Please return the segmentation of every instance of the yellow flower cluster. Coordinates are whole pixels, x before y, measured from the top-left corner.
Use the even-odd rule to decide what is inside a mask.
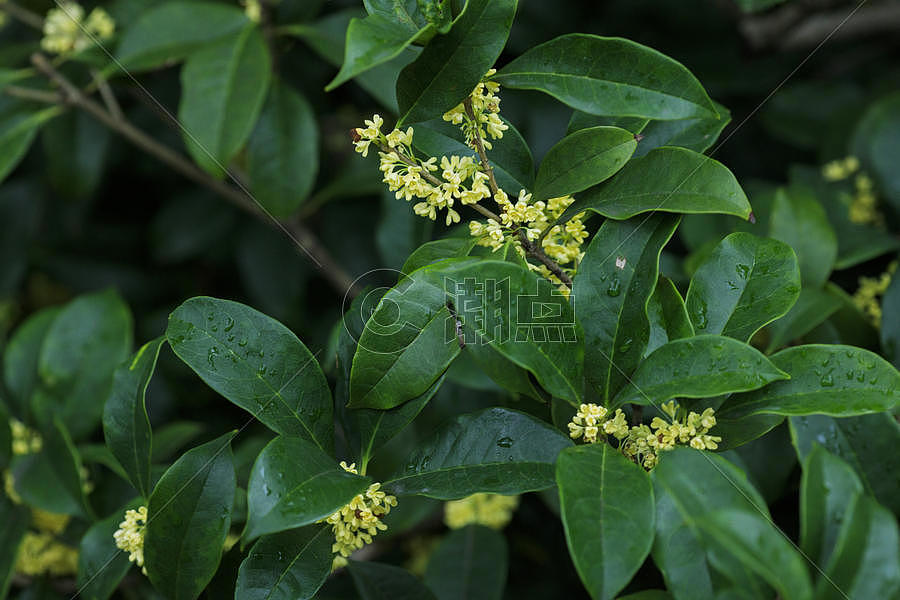
[[[41,531],[57,535],[64,531],[70,520],[70,515],[53,513],[36,508],[32,508],[32,525],[37,529]]]
[[[115,28],[115,23],[106,11],[99,7],[93,9],[86,19],[83,7],[73,0],[60,3],[59,7],[49,10],[44,21],[43,32],[44,36],[41,42],[41,47],[48,52],[58,54],[65,54],[73,51],[79,52],[90,46],[94,39],[106,40],[113,35]]]
[[[499,84],[487,79],[496,73],[496,69],[490,69],[478,84],[469,97],[472,110],[471,117],[467,112],[465,103],[461,103],[443,115],[443,120],[453,123],[461,128],[466,137],[466,143],[475,150],[475,139],[480,136],[485,149],[492,149],[492,144],[488,140],[488,136],[492,139],[501,139],[508,126],[499,117],[499,109],[500,99],[497,95],[500,88]]]
[[[866,175],[861,173],[856,176],[855,181],[855,191],[849,209],[849,218],[851,222],[862,224],[870,224],[878,226],[884,226],[885,221],[884,216],[877,208],[878,200],[873,188],[872,180]]]
[[[129,553],[128,560],[142,568],[142,572],[146,575],[146,569],[144,565],[144,553],[143,548],[148,514],[146,506],[141,506],[136,510],[126,510],[123,522],[119,523],[119,528],[113,535],[116,545],[120,549]]]
[[[261,21],[262,13],[262,8],[260,0],[242,0],[242,4],[244,5],[244,10],[245,14],[249,20],[255,23],[259,23]]]
[[[838,159],[825,164],[822,169],[822,175],[825,180],[831,182],[840,181],[846,179],[855,173],[860,168],[860,162],[855,156],[849,156],[842,159]]]
[[[77,571],[78,553],[77,549],[58,542],[51,533],[41,533],[27,532],[24,537],[15,564],[15,571],[26,576],[37,576],[47,574],[54,576],[74,575]]]
[[[354,129],[355,137],[354,144],[356,151],[366,157],[372,143],[384,150],[379,152],[381,170],[383,174],[383,180],[398,199],[402,198],[409,201],[415,198],[423,200],[414,205],[413,210],[418,215],[436,221],[438,211],[446,209],[446,224],[458,223],[461,215],[452,208],[457,201],[463,205],[474,204],[491,195],[487,176],[472,157],[442,156],[439,161],[435,156],[424,160],[417,158],[413,150],[413,129],[409,128],[405,131],[396,128],[386,135],[380,131],[384,120],[377,114],[365,122],[366,127]]]
[[[888,266],[887,270],[878,277],[859,277],[859,287],[853,296],[853,301],[859,310],[869,317],[876,327],[880,327],[882,316],[881,298],[886,292],[897,269],[898,264],[896,260]]]
[[[681,410],[673,400],[662,406],[663,412],[670,417],[671,422],[656,416],[649,426],[642,424],[629,428],[624,412],[618,408],[610,419],[606,408],[593,404],[582,404],[579,410],[568,425],[572,439],[582,438],[588,443],[595,443],[605,441],[605,437],[598,437],[601,431],[606,435],[611,435],[619,441],[619,448],[624,455],[648,470],[655,466],[660,452],[670,450],[679,444],[686,445],[699,450],[706,449],[715,450],[722,437],[709,435],[709,430],[717,424],[713,408],[707,408],[701,414]]]
[[[381,483],[372,483],[364,494],[358,494],[346,505],[328,517],[324,521],[332,526],[335,542],[332,547],[332,552],[336,554],[331,568],[335,569],[346,566],[348,557],[355,551],[372,542],[374,536],[380,531],[386,530],[387,526],[381,520],[397,503],[396,498],[380,490]],[[350,473],[358,474],[355,463],[348,465],[342,461],[340,466]]]
[[[483,525],[498,530],[502,529],[511,521],[513,514],[519,503],[519,496],[508,496],[496,494],[478,493],[471,496],[458,500],[446,502],[444,506],[444,522],[450,529],[458,529],[471,524]]]
[[[12,418],[9,423],[12,439],[12,451],[13,455],[23,455],[40,452],[42,448],[42,439],[40,434],[36,431],[28,427],[19,420]]]

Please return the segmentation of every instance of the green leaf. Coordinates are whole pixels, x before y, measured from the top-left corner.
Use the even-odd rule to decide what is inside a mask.
[[[592,597],[599,600],[612,599],[631,579],[643,563],[653,545],[655,516],[653,490],[647,472],[607,444],[577,446],[562,451],[557,462],[556,477],[559,492],[563,524],[570,553],[582,581]]]
[[[748,342],[760,328],[787,313],[800,294],[800,272],[796,256],[790,247],[777,241],[737,231],[723,239],[692,277],[686,300],[686,306],[696,330],[702,333],[723,335]]]
[[[862,483],[849,465],[817,444],[813,444],[813,448],[804,462],[800,490],[800,545],[804,552],[819,565],[827,565],[834,549],[841,527],[849,513],[849,508],[854,498],[863,491]]]
[[[696,152],[703,153],[713,145],[723,130],[731,120],[731,115],[727,108],[716,102],[712,103],[719,114],[719,118],[702,117],[676,120],[652,120],[638,132],[643,136],[635,152],[635,157],[643,156],[653,149],[663,146],[680,146]]]
[[[503,596],[508,567],[508,550],[505,538],[499,533],[486,527],[477,525],[470,525],[463,528],[454,530],[445,536],[432,553],[425,571],[425,582],[438,600],[456,600],[462,598],[474,600],[500,600]]]
[[[117,61],[129,71],[144,70],[182,60],[194,52],[230,34],[235,33],[246,26],[248,21],[242,10],[236,6],[210,2],[173,1],[161,3],[144,12],[124,29],[116,53]]]
[[[315,358],[296,336],[281,323],[249,307],[235,302],[207,297],[197,297],[188,300],[170,315],[166,336],[173,351],[211,387],[230,401],[249,412],[274,431],[287,435],[297,435],[311,440],[327,453],[332,447],[333,431],[331,394],[326,380]]]
[[[882,358],[869,351],[849,346],[833,345],[806,345],[786,349],[772,356],[772,363],[790,375],[790,380],[777,382],[759,390],[731,397],[720,411],[723,417],[733,418],[757,414],[803,415],[822,414],[837,416],[850,416],[893,409],[900,403],[900,373]]]
[[[571,446],[569,438],[551,426],[526,414],[502,408],[490,408],[474,413],[460,416],[447,424],[419,446],[407,460],[405,466],[383,485],[397,494],[417,494],[445,500],[462,498],[480,492],[503,494],[516,494],[549,488],[554,484],[553,473],[557,454],[564,448]]]
[[[313,111],[307,100],[289,85],[275,81],[269,91],[268,97],[248,143],[247,152],[247,165],[250,190],[267,211],[277,217],[286,217],[293,213],[306,199],[314,184],[318,170],[318,129]]]
[[[606,220],[586,250],[574,280],[573,303],[584,332],[585,348],[586,376],[599,392],[601,400],[606,403],[622,388],[639,363],[650,336],[650,323],[646,313],[646,308],[656,283],[660,252],[678,227],[679,217],[656,213],[648,217],[623,221]]]
[[[85,111],[72,111],[48,123],[42,130],[41,138],[47,161],[47,176],[55,191],[65,198],[83,201],[93,196],[102,178],[112,135],[110,129]]]
[[[712,213],[734,215],[744,219],[750,219],[751,208],[746,196],[732,173],[720,163],[708,157],[683,148],[663,147],[650,152],[645,156],[630,160],[620,172],[610,180],[586,191],[564,212],[559,221],[563,222],[582,211],[589,210],[614,219],[626,219],[645,212],[658,211],[695,214]]]
[[[151,472],[150,468],[151,456],[152,432],[146,409],[146,390],[155,369],[160,349],[166,338],[161,337],[143,345],[130,362],[126,361],[116,369],[110,394],[105,404],[103,418],[103,427],[107,446],[128,475],[129,480],[141,494],[145,498],[149,497],[151,489]]]
[[[18,164],[29,148],[35,136],[43,124],[63,112],[63,108],[57,107],[35,110],[31,104],[6,98],[0,98],[0,183],[4,180]]]
[[[631,157],[637,146],[637,141],[632,133],[621,128],[600,126],[580,130],[565,137],[548,151],[539,168],[534,188],[534,201],[560,197],[582,191],[607,179],[622,168]]]
[[[264,535],[311,524],[333,513],[367,488],[372,480],[345,471],[333,459],[307,440],[297,437],[279,436],[269,443],[258,456],[251,472],[247,491],[248,497],[248,518],[244,537],[249,540]]]
[[[828,283],[824,289],[808,288],[802,288],[796,302],[786,314],[768,327],[769,340],[766,350],[767,354],[771,352],[801,338],[825,321],[843,305],[843,301],[841,297],[835,294]]]
[[[494,79],[503,85],[513,88],[540,90],[576,109],[596,115],[642,117],[653,119],[681,119],[695,117],[717,117],[716,109],[697,79],[680,63],[650,48],[626,39],[583,34],[571,34],[561,36],[532,48],[500,70]]]
[[[24,418],[29,411],[29,403],[33,392],[38,383],[38,366],[40,351],[47,333],[61,309],[53,307],[40,310],[32,314],[18,327],[9,340],[4,350],[2,359],[4,380],[9,393],[7,402],[13,415]]]
[[[809,600],[812,594],[811,583],[804,558],[794,547],[789,539],[773,522],[757,512],[745,509],[725,508],[709,513],[698,520],[699,526],[745,566],[758,574],[779,592],[781,598],[788,600]]]
[[[847,509],[847,517],[843,524],[837,544],[826,569],[827,577],[821,577],[816,587],[816,600],[838,600],[848,598],[893,598],[900,594],[900,535],[895,517],[868,496],[858,495]]]
[[[656,534],[652,551],[653,560],[662,572],[668,588],[675,597],[696,600],[712,600],[715,596],[713,582],[716,577],[710,554],[714,549],[707,548],[704,534],[698,526],[697,520],[707,514],[723,507],[741,508],[760,511],[764,516],[769,515],[765,501],[747,479],[743,472],[721,456],[686,448],[677,448],[660,456],[660,462],[651,473],[656,501]],[[725,575],[733,577],[741,576],[747,568],[739,564],[738,570]]]
[[[833,267],[837,254],[837,238],[822,207],[810,190],[794,186],[790,190],[779,189],[776,194],[772,209],[770,224],[770,237],[784,242],[791,246],[796,252],[804,288],[819,288],[826,282]]]
[[[197,598],[216,572],[222,555],[222,548],[229,530],[236,483],[230,443],[237,432],[231,432],[187,452],[166,471],[155,487],[149,500],[148,513],[144,544],[145,564],[149,579],[160,593],[173,600],[188,600]]]
[[[30,516],[28,508],[23,505],[13,503],[4,493],[0,498],[0,522],[4,523],[4,527],[0,531],[0,545],[4,550],[0,555],[0,598],[5,598],[11,584],[20,544],[27,530]]]
[[[900,444],[900,425],[893,416],[887,413],[877,413],[855,417],[837,418],[821,415],[789,418],[792,439],[799,458],[803,462],[812,450],[814,443],[818,443],[853,467],[854,472],[859,476],[867,492],[896,514],[900,513],[900,480],[895,476],[900,469],[900,455],[895,451]]]
[[[628,383],[614,399],[613,406],[620,406],[627,403],[658,406],[671,398],[707,398],[735,392],[753,390],[775,381],[790,377],[753,347],[729,337],[709,335],[703,335],[672,341],[662,346],[649,355],[639,366]]]
[[[127,305],[115,291],[108,290],[77,297],[63,308],[48,329],[41,348],[39,363],[41,402],[31,406],[42,422],[49,423],[57,415],[63,420],[74,438],[79,439],[90,433],[102,419],[103,405],[108,395],[116,367],[127,358],[132,346],[132,318]]]
[[[444,259],[453,258],[461,258],[467,256],[474,246],[476,242],[475,238],[469,236],[460,238],[454,237],[431,241],[421,245],[409,255],[401,268],[401,272],[407,275],[418,269]]]
[[[853,154],[859,158],[865,170],[873,175],[878,189],[893,206],[896,211],[900,206],[900,178],[891,157],[896,156],[900,148],[900,93],[893,92],[872,103],[866,110],[858,123],[852,137],[851,146]]]
[[[392,565],[351,560],[348,565],[348,570],[352,577],[361,600],[434,600],[435,597],[416,576],[404,569]]]
[[[401,116],[397,124],[413,123],[430,120],[440,116],[460,103],[470,94],[487,71],[491,68],[505,46],[517,7],[517,0],[470,0],[448,34],[434,37],[415,61],[406,67],[397,78],[397,96]]]
[[[124,517],[125,510],[138,508],[141,504],[141,500],[134,500],[104,519],[96,522],[85,532],[79,545],[77,582],[78,594],[86,600],[106,600],[111,597],[122,580],[133,565],[128,559],[128,554],[120,550],[116,545],[114,535]]]
[[[261,32],[254,24],[248,24],[238,33],[196,52],[189,57],[181,72],[182,93],[178,113],[188,151],[200,167],[217,177],[222,177],[230,161],[249,138],[266,97],[271,76],[271,59]]]
[[[331,572],[333,535],[330,526],[321,525],[301,528],[263,537],[255,543],[241,564],[237,576],[235,597],[244,600],[307,600],[313,597]]]
[[[646,349],[643,353],[647,356],[659,347],[670,341],[694,336],[694,329],[686,309],[684,300],[672,281],[668,278],[660,275],[653,293],[649,299],[647,306],[647,316],[649,320],[650,330]]]
[[[880,333],[881,345],[885,358],[891,361],[895,367],[900,368],[900,310],[895,309],[900,306],[900,276],[892,276],[891,282],[882,299],[882,307],[894,307],[883,311]]]

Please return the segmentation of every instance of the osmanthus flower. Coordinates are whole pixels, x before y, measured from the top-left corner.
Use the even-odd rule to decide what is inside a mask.
[[[860,162],[855,156],[849,156],[842,159],[834,160],[825,164],[822,169],[822,174],[825,180],[833,182],[846,179],[855,173],[860,168]]]
[[[869,277],[863,276],[859,278],[859,286],[853,297],[853,302],[860,311],[867,316],[876,327],[880,327],[882,316],[881,300],[888,288],[897,269],[898,261],[891,262],[886,271],[877,277]]]
[[[451,529],[459,529],[471,524],[483,525],[498,530],[502,529],[511,521],[513,514],[519,503],[519,497],[485,493],[478,493],[462,499],[446,502],[444,506],[444,523]]]
[[[48,574],[54,576],[74,575],[77,571],[78,555],[78,550],[58,541],[52,534],[44,532],[38,533],[28,531],[24,536],[15,563],[15,571],[20,574],[32,577]]]
[[[47,52],[58,54],[63,54],[82,51],[90,46],[95,38],[101,40],[109,39],[115,31],[115,23],[106,11],[101,7],[94,8],[86,19],[84,8],[75,1],[64,1],[59,6],[49,10],[44,22],[41,46]]]
[[[39,452],[42,448],[42,437],[38,432],[28,427],[19,420],[13,418],[9,420],[9,425],[12,438],[11,448],[13,455],[25,455]]]
[[[116,545],[120,549],[129,553],[128,560],[142,568],[142,572],[146,575],[146,569],[144,565],[144,554],[143,550],[147,520],[147,506],[141,506],[136,510],[126,510],[123,522],[119,523],[119,528],[113,535]]]
[[[465,102],[461,103],[443,115],[444,120],[460,126],[466,137],[466,143],[474,149],[476,138],[480,138],[484,146],[488,150],[492,149],[492,145],[487,138],[500,139],[509,126],[500,119],[499,112],[500,99],[497,95],[501,85],[488,79],[496,73],[496,69],[490,69],[478,84],[468,98],[472,111],[471,116],[465,107]]]
[[[323,520],[332,526],[335,542],[332,547],[332,551],[335,555],[332,565],[333,570],[347,565],[347,557],[367,544],[372,543],[374,536],[388,528],[381,520],[398,504],[396,498],[380,490],[381,483],[372,483],[364,494],[358,494],[346,505]],[[358,474],[355,463],[348,465],[343,461],[339,464],[348,472]]]

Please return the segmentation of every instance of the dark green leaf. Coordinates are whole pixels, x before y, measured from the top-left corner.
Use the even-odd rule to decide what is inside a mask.
[[[198,165],[208,172],[218,177],[223,175],[231,159],[250,137],[266,96],[271,76],[271,59],[261,32],[255,25],[249,24],[239,32],[190,55],[181,72],[182,92],[178,112],[179,119],[184,129],[184,136],[187,149]]]
[[[627,584],[643,563],[653,544],[655,515],[653,491],[649,476],[643,469],[606,443],[568,448],[561,453],[557,462],[556,478],[559,492],[563,524],[570,553],[583,583],[593,599],[604,600],[613,598]]]
[[[643,117],[651,119],[681,119],[693,117],[717,117],[716,109],[697,79],[680,63],[650,48],[622,38],[610,38],[584,34],[569,34],[554,39],[531,49],[504,67],[494,79],[509,87],[544,91],[573,108],[597,115]]]
[[[650,119],[635,117],[618,117],[612,116],[608,117],[595,115],[574,109],[566,130],[567,135],[571,134],[582,129],[599,126],[610,126],[622,128],[636,135],[641,133],[644,128],[650,123]]]
[[[67,198],[78,200],[85,200],[94,194],[102,178],[104,164],[107,157],[111,133],[107,127],[85,111],[73,111],[53,120],[43,128],[41,137],[47,160],[47,175],[56,192]]]
[[[93,524],[84,534],[79,545],[78,556],[78,573],[77,577],[78,595],[86,600],[106,600],[111,597],[133,564],[128,559],[128,554],[120,550],[116,545],[114,535],[127,509],[136,509],[142,503],[136,499],[104,519]]]
[[[315,182],[318,166],[318,130],[313,111],[307,100],[289,85],[276,81],[272,86],[255,128],[249,140],[247,150],[247,165],[250,189],[264,208],[277,217],[286,217],[295,211],[307,197]]]
[[[420,246],[410,254],[401,268],[402,274],[409,274],[418,269],[438,261],[450,258],[461,258],[467,255],[475,245],[476,240],[471,237],[453,237],[427,242]]]
[[[446,35],[435,36],[425,48],[418,58],[401,72],[397,82],[397,97],[400,109],[400,124],[426,121],[440,116],[460,103],[469,95],[484,75],[493,65],[506,43],[517,7],[517,0],[469,0],[453,27]]]
[[[144,12],[124,29],[116,54],[118,61],[130,71],[149,69],[157,66],[182,60],[195,51],[225,36],[236,32],[247,25],[247,18],[237,6],[210,2],[173,1],[161,3]]]
[[[116,369],[110,394],[105,404],[103,418],[104,435],[108,447],[128,475],[130,481],[145,499],[149,497],[151,489],[150,465],[151,457],[152,431],[146,409],[146,390],[155,369],[160,349],[166,338],[160,337],[142,346],[130,361],[126,361]]]
[[[880,330],[881,346],[885,357],[893,363],[895,367],[900,368],[900,276],[894,275],[889,286],[882,299],[882,320]]]
[[[315,595],[331,571],[333,537],[329,526],[322,525],[301,528],[263,537],[255,543],[239,567],[234,598],[242,600],[307,600]]]
[[[900,177],[892,159],[900,150],[900,97],[900,93],[894,92],[881,98],[869,106],[858,123],[851,142],[853,154],[858,157],[867,171],[872,173],[880,190],[897,211],[900,206]]]
[[[560,217],[562,222],[586,209],[614,219],[625,219],[644,212],[655,211],[682,213],[716,213],[734,215],[747,220],[751,214],[751,208],[746,196],[732,173],[720,163],[708,157],[683,148],[663,147],[650,152],[645,156],[633,159],[612,179],[584,192]]]
[[[188,451],[165,472],[150,496],[144,546],[145,564],[149,578],[158,591],[171,600],[191,600],[198,597],[216,572],[222,555],[222,548],[229,530],[236,483],[230,443],[236,432],[232,432]]]
[[[176,452],[195,439],[204,431],[205,427],[202,423],[190,421],[174,421],[158,427],[153,433],[152,455],[152,462],[163,462],[171,458]]]
[[[353,560],[348,563],[348,569],[354,581],[357,590],[363,600],[434,600],[434,596],[417,577],[406,570],[392,565],[369,562],[361,562]]]
[[[280,434],[303,436],[313,441],[325,452],[330,452],[333,436],[332,401],[327,382],[315,358],[296,336],[282,324],[253,309],[239,303],[207,297],[196,297],[185,302],[170,315],[166,336],[175,353],[211,387],[232,402],[250,412],[264,424]]]
[[[560,197],[582,191],[607,179],[622,168],[636,150],[637,142],[632,133],[621,128],[600,126],[580,130],[565,137],[548,151],[539,168],[534,188],[534,201]]]
[[[40,351],[47,333],[60,310],[56,308],[46,308],[32,314],[22,323],[9,340],[3,352],[3,371],[5,384],[10,394],[7,399],[12,414],[24,418],[27,413],[32,393],[38,382],[38,366]]]
[[[724,394],[760,388],[774,381],[785,379],[789,376],[753,347],[729,337],[708,335],[704,335],[672,341],[662,346],[649,355],[639,366],[628,383],[615,398],[613,404],[618,407],[626,403],[659,405],[672,398],[708,398]]]
[[[553,474],[557,453],[572,444],[568,437],[549,425],[523,413],[500,408],[492,408],[458,417],[440,429],[408,458],[404,467],[383,485],[398,494],[418,494],[440,499],[456,499],[480,492],[504,494],[516,494],[548,488],[554,484]]]
[[[61,107],[54,107],[37,110],[30,104],[5,98],[0,98],[0,183],[6,178],[24,156],[42,125],[62,112]]]
[[[770,338],[765,352],[771,352],[796,340],[807,334],[827,319],[843,305],[843,299],[834,292],[828,283],[824,289],[808,288],[801,289],[800,293],[794,306],[782,317],[769,326],[768,330]]]
[[[627,379],[638,366],[650,336],[650,325],[645,309],[656,285],[660,252],[673,234],[679,222],[679,217],[656,213],[648,217],[620,221],[606,220],[587,248],[574,281],[573,302],[584,332],[586,377],[599,391],[601,400],[606,403],[624,386]]]
[[[0,545],[4,550],[0,555],[0,598],[6,598],[14,573],[14,568],[18,554],[19,545],[26,532],[29,521],[29,512],[26,506],[13,503],[4,493],[0,498],[0,520],[4,525],[0,530]]]
[[[824,284],[832,270],[837,254],[837,238],[821,205],[809,189],[794,187],[788,190],[779,189],[774,200],[770,224],[770,237],[785,242],[796,251],[804,288],[819,288]]]
[[[473,600],[500,600],[503,594],[508,568],[508,549],[504,536],[493,530],[479,525],[472,525],[450,532],[440,543],[430,557],[425,574],[425,581],[438,600],[456,600],[462,598]]]
[[[715,108],[719,114],[719,118],[712,118],[704,117],[675,120],[652,120],[639,132],[643,136],[635,152],[635,157],[639,157],[658,147],[665,146],[680,146],[696,152],[703,153],[713,145],[722,131],[731,119],[730,113],[727,108],[713,101]]]
[[[804,415],[821,414],[836,416],[850,416],[893,409],[900,401],[900,373],[878,355],[859,348],[837,345],[805,345],[786,349],[772,356],[772,363],[790,375],[790,380],[776,382],[762,389],[731,397],[721,411],[722,415],[731,418],[756,414]]]
[[[686,300],[686,306],[696,330],[702,333],[724,335],[748,342],[760,328],[787,313],[800,294],[800,273],[796,256],[790,247],[778,241],[737,232],[723,239],[692,277]]]
[[[297,437],[279,436],[266,446],[259,455],[252,469],[248,486],[248,519],[244,537],[248,539],[310,524],[330,515],[368,487],[372,480],[345,471],[333,459],[307,440]]]
[[[690,337],[695,333],[686,309],[684,300],[672,281],[668,278],[660,275],[653,293],[647,304],[647,315],[650,326],[650,331],[646,349],[644,354],[648,355],[668,341]]]

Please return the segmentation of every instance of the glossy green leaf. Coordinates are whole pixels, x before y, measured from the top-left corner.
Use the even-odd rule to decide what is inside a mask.
[[[420,246],[409,255],[401,268],[402,273],[409,274],[418,269],[438,261],[450,258],[461,258],[468,255],[477,241],[471,237],[451,237],[427,242]]]
[[[211,387],[232,402],[251,413],[264,424],[278,433],[302,436],[314,442],[326,453],[332,448],[333,431],[331,394],[326,380],[315,358],[296,336],[282,324],[251,308],[235,302],[207,297],[196,297],[185,302],[170,315],[166,336],[173,351]]]
[[[60,416],[76,440],[91,432],[101,420],[104,402],[107,398],[115,369],[130,354],[132,341],[132,319],[128,307],[116,292],[108,290],[78,297],[61,310],[47,331],[42,346],[39,360],[42,400],[32,408],[39,413],[39,420],[49,423],[56,416]]]
[[[111,597],[132,566],[127,553],[121,551],[116,545],[114,535],[127,509],[135,509],[142,504],[141,500],[134,500],[102,520],[95,522],[84,534],[78,547],[78,570],[77,577],[78,595],[86,600],[106,600]]]
[[[481,492],[504,494],[516,494],[544,489],[553,486],[554,463],[561,449],[571,446],[569,438],[548,424],[520,412],[499,408],[491,408],[461,416],[448,423],[418,446],[402,469],[383,484],[397,494],[417,494],[440,499],[457,499]]]
[[[186,452],[163,475],[155,487],[149,501],[144,544],[145,566],[150,580],[160,593],[173,600],[190,600],[198,597],[216,572],[222,555],[222,548],[229,530],[236,483],[230,442],[237,432],[231,432]]]
[[[785,242],[796,251],[804,287],[819,288],[824,284],[832,270],[837,254],[837,238],[821,205],[809,189],[794,187],[788,190],[779,189],[774,200],[770,224],[770,237]]]
[[[421,580],[405,569],[387,564],[351,560],[347,566],[361,600],[434,600],[434,596]]]
[[[25,534],[29,523],[29,512],[26,506],[13,503],[5,494],[0,496],[0,522],[4,523],[4,527],[0,528],[0,545],[4,550],[0,555],[0,598],[5,598],[11,584],[14,573],[14,569],[21,541]]]
[[[152,433],[146,409],[146,390],[155,369],[160,349],[166,338],[160,337],[142,346],[130,361],[126,361],[116,369],[110,394],[104,406],[103,425],[107,446],[128,475],[130,481],[145,499],[149,497],[152,485],[150,472]]]
[[[900,514],[900,480],[895,476],[900,470],[900,455],[895,451],[900,445],[900,425],[892,415],[887,413],[876,413],[856,417],[836,418],[823,415],[814,415],[789,418],[792,439],[799,458],[805,460],[816,442],[851,465],[854,471],[860,478],[867,492],[896,514]]]
[[[770,357],[775,366],[791,375],[789,380],[776,382],[762,389],[731,397],[720,411],[722,415],[731,418],[762,413],[788,415],[825,414],[835,416],[850,416],[893,409],[900,403],[900,373],[878,355],[866,350],[849,346],[833,345],[806,345],[786,349]]]
[[[104,169],[112,136],[111,130],[86,111],[72,111],[51,121],[44,126],[41,133],[42,144],[47,161],[46,174],[55,191],[67,199],[84,201],[94,195],[104,175]]]
[[[600,126],[580,130],[565,137],[548,151],[539,168],[534,188],[534,201],[560,197],[582,191],[607,179],[620,170],[631,157],[637,146],[637,141],[632,133],[621,128]]]
[[[517,6],[517,0],[469,0],[453,27],[447,34],[434,37],[415,61],[404,69],[397,80],[397,97],[400,109],[400,124],[426,121],[440,116],[464,100],[493,65],[505,45]]]
[[[716,102],[712,102],[720,118],[703,117],[675,120],[651,120],[639,133],[643,136],[635,152],[635,157],[643,156],[654,149],[663,146],[680,146],[696,152],[703,153],[715,143],[722,131],[731,122],[731,115],[727,108]]]
[[[896,210],[900,205],[900,178],[891,157],[896,156],[900,146],[898,139],[900,132],[900,93],[894,92],[882,97],[871,104],[866,110],[857,124],[851,142],[852,153],[860,159],[864,169],[873,175],[878,188]]]
[[[295,211],[307,197],[314,184],[318,170],[319,142],[318,129],[313,111],[307,100],[289,85],[277,81],[271,86],[266,102],[247,145],[247,170],[250,190],[267,211],[277,217],[286,217]]]
[[[29,148],[39,130],[44,123],[60,114],[63,110],[58,107],[54,107],[37,110],[30,104],[5,97],[0,99],[0,181],[4,180],[18,164]]]
[[[200,167],[218,177],[223,176],[229,162],[249,138],[265,100],[271,76],[271,60],[263,36],[258,27],[249,24],[239,32],[192,54],[185,63],[181,73],[182,93],[177,114],[184,130],[184,138],[188,151]]]
[[[683,65],[657,51],[626,39],[583,34],[568,34],[532,48],[506,66],[493,78],[503,85],[513,88],[541,90],[576,109],[596,115],[642,117],[653,119],[681,119],[693,117],[717,117],[716,110],[700,83]],[[604,61],[598,57],[611,57]]]
[[[800,272],[796,256],[790,247],[778,241],[738,232],[724,238],[694,274],[687,294],[686,305],[695,329],[700,333],[724,335],[748,342],[760,328],[787,313],[800,294]]]
[[[669,341],[690,337],[695,334],[693,326],[687,312],[684,300],[672,281],[668,278],[661,275],[647,305],[647,315],[650,326],[649,336],[644,355],[646,356]]]
[[[727,415],[716,414],[717,422],[713,434],[723,438],[718,447],[719,451],[737,448],[757,439],[764,435],[782,423],[785,419],[784,415],[761,414],[731,418]]]
[[[650,123],[649,119],[637,117],[623,117],[594,115],[583,111],[574,110],[568,124],[566,132],[568,135],[583,129],[599,126],[609,126],[622,128],[630,132],[635,135],[640,134],[645,127]]]
[[[474,600],[500,600],[503,596],[508,566],[508,550],[505,538],[498,532],[483,526],[470,525],[463,528],[454,530],[445,536],[431,554],[424,576],[425,582],[438,600],[456,600],[462,598]]]
[[[173,1],[161,3],[144,12],[124,29],[116,53],[117,60],[130,71],[148,69],[182,60],[197,50],[241,29],[249,22],[239,6],[208,2]]]
[[[725,508],[711,512],[698,520],[698,525],[744,565],[758,574],[779,592],[781,598],[788,600],[809,600],[812,595],[811,583],[805,559],[794,547],[790,540],[773,522],[757,512],[745,509]]]
[[[565,221],[582,211],[589,210],[614,219],[626,219],[645,212],[655,211],[696,214],[701,213],[715,213],[733,215],[745,219],[750,219],[751,208],[746,196],[732,173],[720,163],[708,157],[683,148],[663,147],[649,152],[646,156],[632,159],[614,178],[582,193],[559,219]]]
[[[306,527],[265,536],[255,543],[241,563],[237,577],[235,598],[242,600],[307,600],[313,597],[331,572],[333,535],[330,526],[321,525]]]
[[[894,275],[882,299],[882,318],[880,330],[881,345],[885,358],[892,362],[895,367],[900,368],[900,277]]]
[[[12,414],[24,418],[28,410],[28,405],[33,391],[38,383],[38,365],[41,348],[45,337],[60,309],[55,307],[39,310],[28,317],[15,331],[7,343],[2,356],[4,381],[9,394],[7,401]]]
[[[157,428],[153,433],[153,439],[151,455],[153,462],[164,462],[168,460],[185,446],[196,439],[200,434],[204,432],[205,426],[201,423],[190,421],[173,421]]]
[[[601,400],[606,403],[624,386],[628,378],[638,366],[650,336],[650,324],[645,310],[656,283],[660,252],[673,234],[679,222],[679,217],[661,214],[656,215],[622,221],[606,220],[591,241],[579,266],[572,292],[576,313],[584,331],[586,376],[599,392]]]
[[[824,289],[802,288],[796,302],[785,315],[771,324],[768,329],[769,335],[769,341],[766,349],[767,353],[771,352],[801,338],[830,317],[844,304],[841,297],[835,294],[828,283]]]
[[[248,497],[248,519],[244,536],[248,539],[310,524],[330,515],[368,487],[370,480],[348,472],[339,466],[334,459],[305,439],[297,437],[279,436],[266,446],[258,456],[251,472],[247,491]]]
[[[893,598],[900,594],[900,534],[895,516],[868,496],[859,495],[850,504],[834,551],[826,569],[827,578],[821,576],[816,587],[816,600],[839,600],[847,598]]]
[[[663,402],[676,397],[689,398],[708,398],[724,394],[757,389],[778,380],[788,379],[788,375],[752,346],[724,336],[703,335],[669,342],[651,353],[639,366],[628,383],[614,399],[614,405],[619,406],[629,403],[658,406]]]
[[[559,491],[562,519],[570,554],[583,583],[593,598],[599,600],[612,599],[627,584],[643,563],[653,544],[655,515],[652,485],[647,472],[606,443],[572,447],[561,453],[557,462],[556,478]]]
[[[662,572],[669,590],[679,599],[711,600],[715,598],[714,581],[717,576],[706,544],[705,535],[697,524],[697,520],[712,511],[725,507],[742,508],[761,511],[764,516],[769,514],[761,494],[747,481],[745,474],[723,457],[687,448],[677,448],[660,456],[660,462],[651,473],[656,501],[656,533],[652,553],[654,561]],[[731,576],[742,575],[734,571]]]
[[[800,490],[800,547],[816,564],[827,565],[834,549],[838,536],[855,496],[863,492],[863,487],[859,479],[848,464],[820,446],[816,443],[804,462]]]

